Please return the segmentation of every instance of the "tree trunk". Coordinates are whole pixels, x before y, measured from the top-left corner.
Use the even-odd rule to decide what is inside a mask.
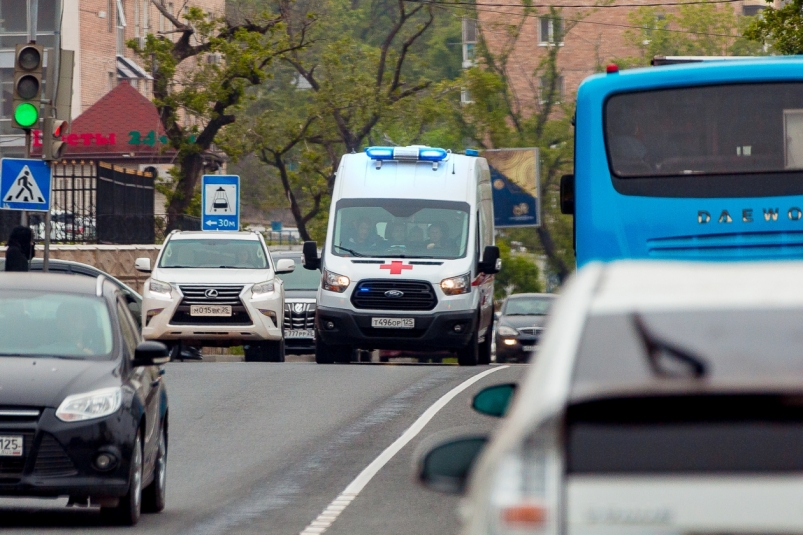
[[[166,228],[167,232],[181,228],[182,223],[182,219],[194,195],[198,183],[203,173],[204,168],[202,155],[196,151],[179,157],[177,168],[180,173],[175,188],[174,193],[170,200],[167,210],[168,219]]]

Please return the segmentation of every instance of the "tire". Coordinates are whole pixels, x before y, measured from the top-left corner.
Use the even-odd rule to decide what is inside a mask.
[[[324,343],[321,339],[319,333],[316,333],[315,348],[316,363],[321,364],[344,363],[349,363],[351,362],[354,351],[350,346],[334,346]]]
[[[478,347],[478,364],[483,365],[488,365],[491,363],[492,351],[492,339],[491,328],[489,327],[484,340]]]
[[[101,508],[101,514],[103,518],[113,524],[118,525],[132,526],[136,524],[140,518],[142,503],[142,482],[143,460],[143,452],[140,429],[137,429],[130,465],[129,486],[127,494],[120,498],[119,504],[115,507]]]
[[[284,339],[281,340],[270,342],[263,342],[264,352],[266,362],[285,362],[285,352]]]
[[[166,503],[166,481],[167,459],[167,430],[163,423],[160,433],[158,447],[157,459],[154,467],[153,480],[142,492],[142,511],[146,513],[158,513],[164,510]]]
[[[468,345],[461,349],[457,350],[457,354],[458,364],[461,366],[476,366],[478,363],[479,355],[478,332],[475,330]]]
[[[265,352],[261,343],[255,342],[243,346],[244,350],[244,358],[245,362],[265,362],[266,357]]]

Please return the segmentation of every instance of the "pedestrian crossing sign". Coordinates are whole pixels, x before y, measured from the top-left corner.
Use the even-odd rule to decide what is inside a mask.
[[[2,158],[0,165],[0,208],[14,210],[37,211],[46,211],[50,210],[52,171],[45,161],[36,159]]]

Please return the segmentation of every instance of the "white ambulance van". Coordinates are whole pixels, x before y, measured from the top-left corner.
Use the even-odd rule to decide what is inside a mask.
[[[356,350],[390,349],[430,351],[453,350],[462,366],[490,363],[493,314],[493,280],[500,267],[499,250],[494,244],[494,222],[490,173],[487,162],[473,150],[462,156],[440,148],[413,146],[405,147],[370,147],[363,152],[343,155],[336,177],[329,216],[327,239],[319,258],[316,242],[304,243],[304,267],[322,270],[322,284],[318,291],[315,327],[317,363],[350,362]]]

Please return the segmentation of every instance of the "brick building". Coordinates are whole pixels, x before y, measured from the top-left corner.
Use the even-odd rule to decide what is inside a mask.
[[[151,97],[151,78],[124,43],[131,39],[142,39],[149,33],[170,32],[172,25],[149,0],[39,0],[37,42],[48,48],[55,46],[59,9],[63,6],[62,23],[62,48],[75,51],[75,64],[71,120],[76,118],[124,80],[147,98]],[[24,154],[24,141],[21,131],[11,128],[10,123],[14,49],[14,44],[27,42],[27,13],[25,0],[0,0],[0,83],[3,93],[3,105],[0,117],[0,155],[17,156]],[[225,0],[188,0],[185,5],[184,0],[157,0],[171,12],[180,17],[179,10],[197,6],[212,14],[224,15]],[[167,38],[176,38],[175,34],[166,33]]]
[[[619,7],[608,7],[594,0],[553,0],[548,3],[559,9],[561,18],[551,19],[546,8],[527,17],[510,57],[508,74],[517,97],[523,102],[533,102],[541,84],[539,77],[534,75],[549,46],[561,46],[558,58],[560,76],[558,86],[567,98],[573,99],[582,80],[598,71],[613,59],[639,55],[639,51],[626,43],[625,34],[631,24],[627,18],[633,8]],[[497,53],[509,44],[508,26],[520,22],[523,13],[521,0],[477,0],[477,8],[479,30],[493,52]],[[464,67],[471,66],[473,58],[473,48],[478,36],[474,20],[465,19],[463,35]],[[745,0],[722,5],[721,9],[734,8],[738,14],[753,15],[766,4],[760,0]],[[655,0],[616,0],[613,4],[634,5],[655,4]],[[560,43],[555,43],[555,35],[566,33]]]

